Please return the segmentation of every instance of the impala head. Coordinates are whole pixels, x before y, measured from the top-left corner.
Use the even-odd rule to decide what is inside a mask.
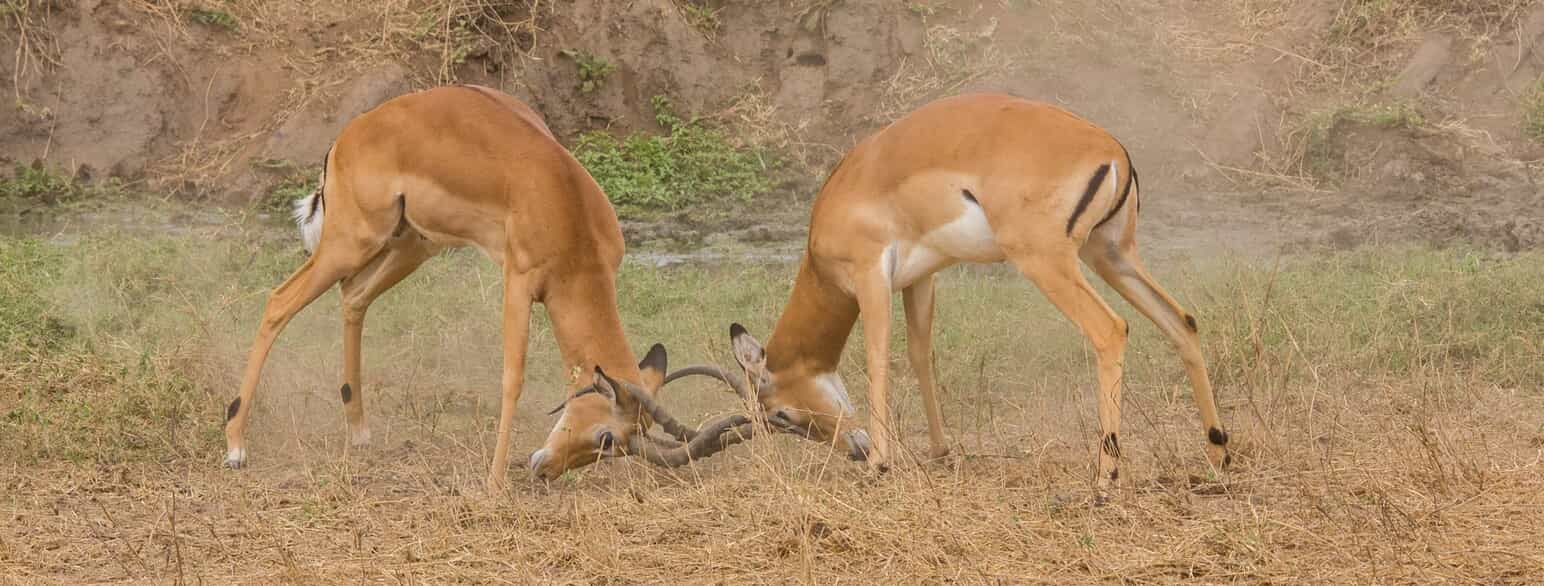
[[[853,408],[839,374],[835,372],[820,373],[806,372],[795,369],[779,372],[769,370],[766,350],[744,327],[737,323],[730,327],[731,342],[736,360],[744,370],[749,387],[736,386],[743,396],[753,397],[760,406],[770,427],[776,431],[798,435],[816,441],[830,444],[854,460],[865,460],[870,448],[868,433],[856,426]]]
[[[539,479],[550,480],[569,470],[585,466],[604,458],[624,455],[633,439],[643,433],[643,415],[653,403],[650,398],[663,384],[667,362],[666,350],[661,344],[655,344],[639,364],[641,386],[614,378],[597,366],[591,374],[591,382],[573,394],[551,413],[562,413],[542,447],[530,456],[529,465],[534,476]]]

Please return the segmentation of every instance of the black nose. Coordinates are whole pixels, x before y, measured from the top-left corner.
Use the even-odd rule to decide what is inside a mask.
[[[598,435],[599,450],[609,452],[612,448],[614,437],[612,433],[608,431],[605,431]]]

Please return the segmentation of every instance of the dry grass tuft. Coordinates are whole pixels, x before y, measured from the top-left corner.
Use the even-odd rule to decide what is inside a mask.
[[[1029,582],[1533,583],[1544,573],[1537,495],[1544,489],[1543,314],[1537,304],[1544,258],[1457,251],[1373,250],[1260,265],[1243,259],[1168,268],[1160,276],[1197,314],[1236,451],[1237,469],[1224,478],[1207,471],[1195,415],[1178,360],[1152,327],[1136,320],[1127,360],[1122,488],[1111,506],[1090,507],[1095,429],[1091,356],[1078,334],[1022,280],[1006,270],[952,270],[940,283],[937,359],[954,457],[924,464],[925,434],[910,376],[893,395],[907,462],[879,479],[822,448],[788,438],[760,440],[687,469],[660,472],[633,461],[607,462],[543,486],[521,483],[498,498],[481,494],[498,381],[498,272],[474,254],[455,253],[429,264],[372,310],[365,347],[365,389],[377,444],[363,451],[346,449],[335,380],[340,368],[336,296],[330,293],[291,323],[268,365],[252,433],[253,467],[238,474],[220,469],[222,405],[232,391],[264,293],[302,260],[293,243],[264,245],[241,226],[177,237],[94,236],[66,245],[0,239],[0,318],[51,349],[0,354],[0,516],[0,572],[22,581],[413,582]],[[787,293],[792,266],[764,265],[656,269],[628,265],[619,298],[633,346],[665,341],[675,364],[728,360],[722,325],[735,320],[766,333]],[[517,421],[517,450],[531,449],[546,431],[561,379],[546,320],[535,320],[531,378]],[[664,398],[691,421],[736,408],[717,386],[682,382]],[[857,338],[843,366],[854,390],[863,388]]]
[[[473,59],[480,59],[497,67],[503,62],[536,47],[545,19],[554,8],[550,4],[544,6],[542,0],[439,0],[421,8],[410,8],[398,12],[399,17],[387,22],[386,43],[413,50],[438,55],[436,70],[432,82],[437,85],[455,83],[459,78],[458,70]]]
[[[1531,4],[1530,0],[1353,0],[1341,4],[1329,28],[1315,45],[1312,58],[1328,67],[1307,69],[1305,82],[1315,87],[1328,88],[1380,89],[1399,67],[1421,33],[1434,30],[1453,30],[1472,39],[1492,38],[1515,24]]]
[[[15,47],[12,57],[12,81],[15,104],[18,109],[46,118],[51,114],[35,110],[23,95],[23,88],[33,79],[47,74],[59,65],[59,49],[57,41],[49,30],[49,22],[53,15],[61,10],[57,2],[50,0],[0,0],[0,40]]]
[[[1010,55],[994,43],[998,21],[993,17],[978,30],[963,30],[955,26],[931,23],[927,9],[916,14],[923,20],[925,31],[923,42],[927,54],[923,60],[905,59],[897,65],[895,73],[886,83],[878,114],[882,122],[897,118],[926,102],[955,92],[971,83],[984,78],[1008,74],[1013,66]]]

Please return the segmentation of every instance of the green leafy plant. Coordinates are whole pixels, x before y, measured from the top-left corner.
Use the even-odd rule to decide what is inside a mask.
[[[81,195],[83,188],[70,177],[55,172],[45,167],[40,162],[29,165],[18,165],[14,167],[12,177],[0,180],[0,199],[15,199],[40,202],[51,204],[69,200]]]
[[[575,61],[580,81],[579,91],[584,94],[589,94],[600,88],[611,74],[615,72],[616,66],[604,58],[585,51],[581,50],[563,50],[562,54],[571,58]]]
[[[223,29],[227,31],[233,31],[239,28],[239,21],[231,14],[222,10],[195,6],[187,9],[185,14],[187,19],[192,22],[209,27]]]
[[[717,31],[721,23],[718,13],[723,9],[715,9],[704,4],[700,5],[689,1],[683,1],[678,3],[688,24],[704,32],[711,34]]]
[[[767,174],[781,165],[770,153],[755,149],[735,146],[723,131],[698,121],[684,121],[672,109],[668,99],[657,95],[653,100],[656,120],[667,130],[667,134],[635,133],[621,138],[602,131],[590,131],[581,135],[574,150],[577,157],[601,185],[613,203],[625,209],[642,210],[673,210],[709,200],[728,198],[747,200],[770,191],[773,185]]]

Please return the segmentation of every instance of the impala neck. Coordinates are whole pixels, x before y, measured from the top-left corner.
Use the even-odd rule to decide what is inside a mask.
[[[618,309],[615,283],[611,273],[601,270],[595,270],[586,275],[564,279],[563,285],[549,292],[545,301],[565,368],[563,375],[567,377],[578,367],[580,376],[570,390],[576,390],[591,382],[593,367],[599,364],[610,376],[635,383],[640,383],[638,359],[627,343]]]
[[[768,369],[775,373],[795,371],[816,374],[835,371],[847,339],[857,319],[859,311],[855,299],[823,278],[813,266],[807,252],[803,257],[791,297],[767,344]]]

